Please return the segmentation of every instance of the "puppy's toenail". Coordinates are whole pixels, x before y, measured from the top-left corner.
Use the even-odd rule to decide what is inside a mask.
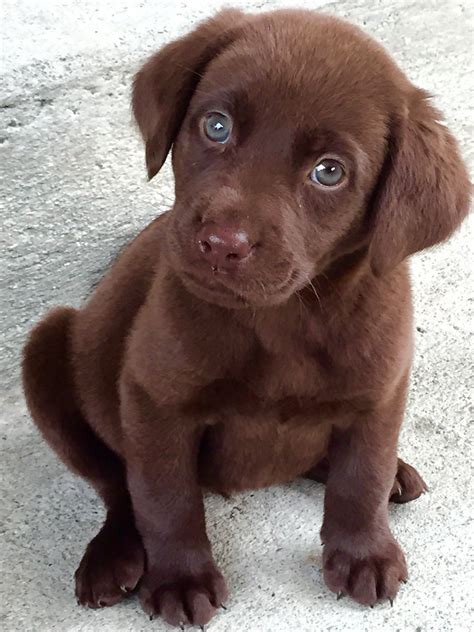
[[[393,607],[393,599],[391,598],[389,598],[389,602],[391,607]]]
[[[336,597],[338,601],[344,596],[344,593],[341,591],[340,590],[337,594],[337,597]]]
[[[226,612],[227,608],[224,604],[220,604],[220,607],[224,610],[225,610]]]
[[[152,621],[153,621],[154,617],[154,615],[152,614],[149,615],[149,620]]]

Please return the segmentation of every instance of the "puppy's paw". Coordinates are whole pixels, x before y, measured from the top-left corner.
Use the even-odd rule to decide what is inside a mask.
[[[183,572],[168,581],[164,578],[155,575],[152,571],[146,575],[140,589],[140,598],[144,611],[152,618],[159,615],[169,624],[183,628],[186,625],[204,626],[210,621],[219,607],[224,604],[228,597],[228,592],[225,580],[214,564],[210,563],[197,573]]]
[[[404,554],[393,538],[388,538],[384,543],[373,546],[366,546],[364,552],[358,554],[356,548],[345,546],[337,546],[325,545],[323,553],[323,569],[325,581],[330,590],[338,594],[338,596],[347,595],[363,605],[373,605],[380,600],[388,600],[392,603],[398,591],[400,582],[407,580],[407,568]]]
[[[93,608],[98,608],[113,605],[121,601],[124,596],[134,590],[143,574],[145,558],[143,546],[140,537],[133,526],[110,525],[107,521],[100,532],[89,544],[75,575],[76,585],[76,596],[79,604]]]
[[[403,461],[399,457],[397,472],[390,496],[390,501],[397,503],[405,503],[418,498],[421,494],[425,493],[428,489],[422,478],[415,468]]]

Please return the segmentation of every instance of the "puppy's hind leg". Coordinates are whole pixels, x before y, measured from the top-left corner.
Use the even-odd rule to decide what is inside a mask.
[[[389,500],[396,503],[405,503],[416,499],[422,494],[428,491],[428,487],[416,469],[412,466],[406,463],[399,457],[398,462],[397,472],[390,496]]]
[[[423,479],[414,467],[404,462],[402,459],[398,458],[397,472],[390,495],[389,500],[396,503],[405,503],[416,499],[428,489]],[[304,477],[324,484],[327,482],[329,471],[329,464],[327,459],[321,459]]]
[[[34,328],[24,349],[23,366],[23,382],[27,403],[33,419],[46,440],[61,459],[73,472],[85,479],[93,486],[104,502],[107,512],[105,524],[88,546],[76,574],[76,596],[81,604],[93,607],[112,605],[121,600],[125,593],[134,589],[144,572],[144,549],[136,528],[127,487],[123,462],[94,432],[82,414],[76,397],[69,353],[69,340],[71,327],[77,311],[70,308],[59,308],[54,310]]]

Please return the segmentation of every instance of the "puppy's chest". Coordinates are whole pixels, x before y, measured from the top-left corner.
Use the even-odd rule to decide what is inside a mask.
[[[312,398],[323,395],[327,389],[337,381],[337,368],[332,359],[322,348],[308,342],[306,346],[299,344],[287,345],[283,344],[275,345],[270,349],[260,346],[256,354],[247,364],[246,373],[248,387],[259,397],[266,400],[280,400],[290,397]]]

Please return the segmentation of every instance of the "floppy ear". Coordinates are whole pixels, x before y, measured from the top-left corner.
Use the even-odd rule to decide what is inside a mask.
[[[393,122],[385,166],[382,170],[374,200],[373,230],[369,253],[372,269],[377,277],[392,269],[409,255],[447,239],[459,225],[469,211],[470,193],[471,187],[467,171],[459,152],[456,142],[449,130],[440,122],[441,114],[429,104],[427,93],[417,89],[412,102],[403,115]]]
[[[146,162],[149,179],[156,175],[164,162],[183,121],[189,102],[207,64],[236,38],[237,34],[236,26],[243,21],[244,14],[237,10],[228,9],[220,12],[213,18],[202,23],[191,33],[167,45],[150,58],[134,78],[132,102],[133,112],[146,146]]]

